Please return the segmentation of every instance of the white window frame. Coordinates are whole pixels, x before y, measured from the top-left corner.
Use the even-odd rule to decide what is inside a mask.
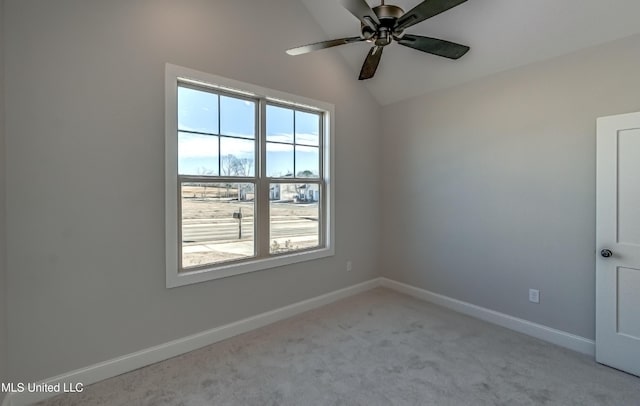
[[[170,288],[238,275],[331,256],[335,255],[335,199],[333,175],[334,171],[334,120],[335,108],[332,104],[262,87],[167,63],[165,69],[165,233],[166,255],[166,287]],[[322,165],[324,184],[324,204],[321,217],[324,216],[321,232],[324,244],[319,248],[276,255],[265,258],[256,258],[234,263],[212,264],[210,267],[189,272],[179,272],[179,235],[180,214],[178,200],[178,143],[177,90],[179,81],[188,82],[222,92],[228,92],[263,99],[270,103],[283,104],[296,108],[312,109],[323,113]],[[258,182],[269,182],[268,178],[256,167]],[[256,204],[256,213],[261,208]]]

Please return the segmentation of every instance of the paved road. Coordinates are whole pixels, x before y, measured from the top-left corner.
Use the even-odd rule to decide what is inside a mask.
[[[198,244],[216,242],[228,242],[237,241],[238,237],[238,224],[237,220],[203,223],[202,220],[187,221],[183,226],[183,242],[189,244]],[[318,236],[318,224],[317,220],[303,218],[289,219],[274,219],[271,230],[271,238],[288,238],[304,236]],[[242,227],[243,240],[253,239],[253,223],[245,220]]]

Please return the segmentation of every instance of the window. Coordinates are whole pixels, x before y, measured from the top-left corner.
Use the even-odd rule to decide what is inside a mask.
[[[167,287],[174,287],[333,255],[333,197],[331,140],[333,105],[254,86],[168,64],[166,70],[166,217]]]

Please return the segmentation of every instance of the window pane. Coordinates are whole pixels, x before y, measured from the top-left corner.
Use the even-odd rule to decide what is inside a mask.
[[[178,173],[182,175],[204,175],[213,176],[218,175],[218,161],[219,157],[218,148],[218,136],[203,135],[179,132],[178,135]]]
[[[233,184],[207,183],[182,183],[181,188],[182,218],[182,268],[190,268],[210,264],[214,264],[246,258],[255,256],[254,231],[254,185],[249,183]]]
[[[247,177],[254,176],[255,170],[255,142],[251,140],[236,139],[236,138],[221,137],[221,149],[220,153],[221,159],[221,176],[245,176]]]
[[[285,108],[267,105],[266,112],[266,124],[267,140],[270,141],[290,143],[294,142],[293,130],[294,124],[293,120],[294,114],[293,110]]]
[[[221,135],[224,135],[247,138],[255,138],[255,124],[256,106],[255,102],[226,96],[220,96],[220,127]]]
[[[272,143],[267,143],[267,167],[266,169],[268,177],[291,177],[294,173],[294,146],[292,145]]]
[[[298,250],[306,249],[319,246],[320,238],[319,216],[320,212],[320,193],[318,184],[270,184],[270,253],[275,254]]]
[[[178,87],[178,130],[201,132],[213,134],[218,134],[218,95],[206,92],[183,87]]]
[[[320,115],[311,113],[296,111],[295,114],[295,140],[296,144],[302,144],[306,145],[319,146],[320,120]]]
[[[318,178],[320,173],[319,160],[319,148],[317,147],[295,146],[296,168],[296,177]]]

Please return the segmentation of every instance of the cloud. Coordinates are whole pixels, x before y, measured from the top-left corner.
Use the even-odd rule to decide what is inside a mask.
[[[297,133],[296,136],[296,142],[298,143],[311,145],[318,146],[319,138],[318,134],[301,133]]]
[[[218,146],[218,136],[212,136],[180,132],[178,138],[178,148],[180,158],[214,157],[219,155]],[[253,155],[255,147],[254,140],[250,139],[241,139],[226,137],[221,137],[220,142],[223,154],[231,154],[239,156]]]
[[[218,141],[216,136],[209,136],[184,133],[179,133],[178,144],[179,155],[181,158],[196,157],[213,157],[218,155]]]

